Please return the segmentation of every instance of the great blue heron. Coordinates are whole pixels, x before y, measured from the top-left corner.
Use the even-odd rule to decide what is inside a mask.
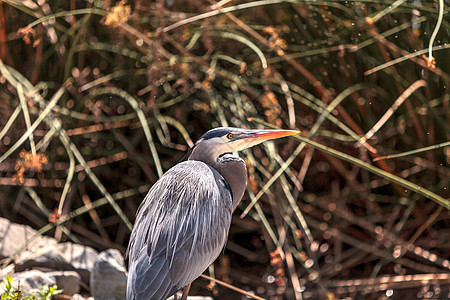
[[[209,265],[216,259],[224,247],[226,242],[233,212],[242,198],[247,184],[247,173],[244,161],[231,153],[259,144],[266,140],[278,138],[299,133],[299,131],[287,130],[250,130],[220,127],[210,130],[199,139],[186,155],[187,160],[176,165],[167,171],[152,187],[139,207],[134,228],[132,232],[128,249],[129,257],[129,271],[127,287],[127,300],[166,299],[189,285],[204,272]],[[187,296],[188,287],[183,294]]]

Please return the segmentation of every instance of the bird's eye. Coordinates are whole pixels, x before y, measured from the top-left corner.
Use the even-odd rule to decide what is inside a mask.
[[[231,133],[229,133],[227,136],[228,139],[231,139],[235,136]]]

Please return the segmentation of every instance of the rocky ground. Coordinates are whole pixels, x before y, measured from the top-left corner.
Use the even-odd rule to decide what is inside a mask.
[[[64,290],[63,294],[69,299],[82,299],[90,297],[97,299],[125,299],[127,274],[122,254],[117,249],[109,249],[99,253],[93,248],[68,242],[58,243],[56,239],[45,236],[38,236],[28,244],[22,252],[16,253],[17,249],[23,245],[36,234],[36,230],[26,225],[11,223],[8,219],[0,218],[0,260],[4,263],[10,256],[14,258],[11,264],[0,271],[0,276],[12,275],[15,283],[20,283],[20,287],[25,293],[32,289],[39,289],[43,284],[55,285]]]
[[[46,236],[36,235],[37,231],[29,226],[13,223],[4,218],[0,218],[0,266],[6,263],[11,256],[13,260],[4,268],[0,269],[1,278],[11,275],[15,286],[20,284],[20,288],[25,294],[33,289],[39,289],[46,284],[50,286],[57,285],[58,289],[63,289],[63,293],[54,298],[80,300],[87,299],[110,300],[121,300],[126,298],[126,290],[127,274],[123,255],[116,249],[108,249],[100,253],[94,249],[90,247],[69,242],[58,243],[56,239]],[[209,297],[199,297],[191,296],[187,299],[196,300],[213,300]],[[29,242],[23,251],[17,252],[27,241]],[[0,294],[3,294],[3,287],[0,283]]]

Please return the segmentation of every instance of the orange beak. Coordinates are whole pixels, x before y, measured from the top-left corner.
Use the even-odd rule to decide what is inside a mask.
[[[243,134],[242,138],[249,142],[254,142],[258,141],[260,142],[273,139],[276,139],[300,133],[300,131],[292,130],[248,130]]]

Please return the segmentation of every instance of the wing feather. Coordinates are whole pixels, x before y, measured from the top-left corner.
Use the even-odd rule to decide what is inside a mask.
[[[161,178],[150,190],[139,208],[135,225],[130,239],[129,254],[130,276],[129,274],[127,300],[165,299],[193,281],[215,260],[222,250],[226,242],[231,221],[232,208],[232,194],[223,177],[214,169],[202,162],[196,161],[187,161],[177,165],[168,171]]]

